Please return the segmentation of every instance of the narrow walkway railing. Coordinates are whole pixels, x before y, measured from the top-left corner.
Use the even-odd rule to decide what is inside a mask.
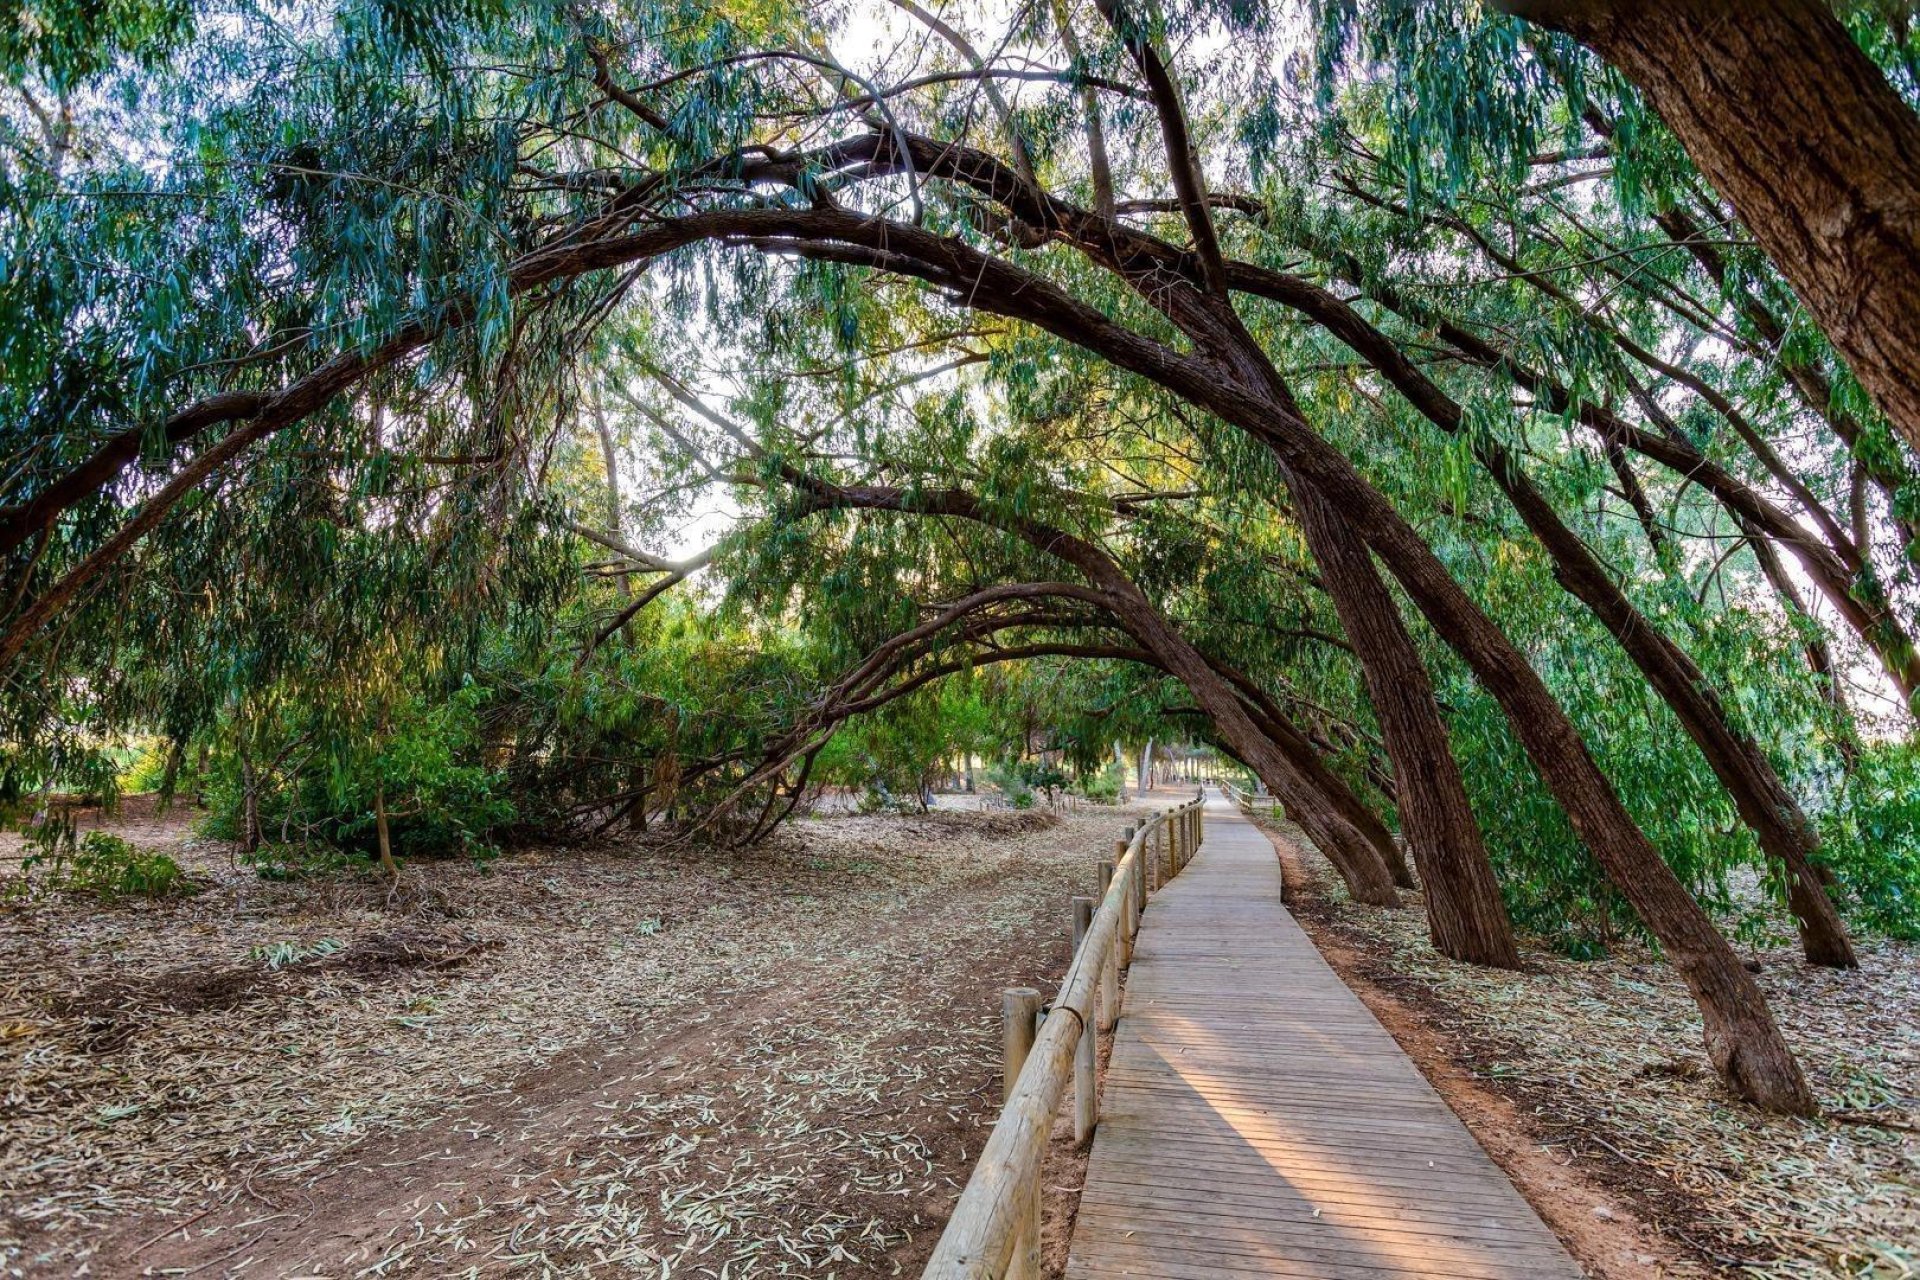
[[[1223,782],[1219,784],[1224,795],[1231,802],[1246,816],[1252,817],[1256,814],[1255,805],[1257,801],[1266,801],[1270,815],[1278,809],[1278,799],[1269,795],[1254,795],[1228,782]]]
[[[922,1276],[929,1280],[1037,1280],[1040,1274],[1040,1174],[1056,1111],[1071,1081],[1074,1091],[1074,1133],[1077,1144],[1089,1143],[1098,1121],[1098,1033],[1113,1031],[1119,1015],[1119,977],[1131,960],[1133,942],[1150,895],[1188,864],[1204,837],[1204,791],[1196,799],[1148,818],[1116,842],[1114,859],[1096,866],[1100,896],[1072,898],[1073,956],[1054,1001],[1043,1013],[1039,993],[1031,988],[1008,988],[1003,997],[1003,1110]]]

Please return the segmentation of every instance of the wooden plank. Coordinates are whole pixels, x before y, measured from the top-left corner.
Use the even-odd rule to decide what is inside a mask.
[[[1222,799],[1209,799],[1204,842],[1142,913],[1068,1265],[1069,1280],[1124,1276],[1190,1280],[1258,1275],[1375,1280],[1431,1275],[1454,1280],[1575,1280],[1582,1272],[1370,1013],[1343,985],[1280,903],[1281,872],[1268,840]]]

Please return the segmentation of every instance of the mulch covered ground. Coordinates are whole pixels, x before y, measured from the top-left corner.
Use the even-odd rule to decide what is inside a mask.
[[[1084,893],[1124,819],[1112,810],[1061,815],[1005,812],[805,820],[753,852],[637,846],[515,854],[485,871],[455,863],[410,867],[398,891],[359,875],[275,885],[230,866],[226,847],[195,840],[184,818],[129,816],[116,825],[144,848],[169,848],[205,888],[190,899],[106,906],[60,898],[7,906],[0,920],[0,1129],[0,1275],[881,1276],[916,1272],[998,1109],[999,989],[1025,981],[1047,988],[1065,964],[1070,894]]]
[[[1805,966],[1791,946],[1745,953],[1827,1111],[1816,1121],[1764,1116],[1730,1098],[1707,1063],[1694,1004],[1672,970],[1637,946],[1621,946],[1602,962],[1573,962],[1536,945],[1525,948],[1525,972],[1505,973],[1446,961],[1429,946],[1417,894],[1394,912],[1361,906],[1346,897],[1332,871],[1289,824],[1271,822],[1268,830],[1302,849],[1306,883],[1294,885],[1295,912],[1354,985],[1372,984],[1414,1015],[1409,1035],[1382,1015],[1432,1077],[1454,1068],[1513,1105],[1502,1110],[1571,1177],[1555,1194],[1572,1205],[1537,1204],[1565,1237],[1569,1213],[1613,1219],[1609,1198],[1619,1197],[1659,1241],[1578,1252],[1590,1263],[1603,1251],[1644,1274],[1910,1277],[1920,1273],[1920,946],[1859,937],[1862,969],[1844,973]],[[1435,1081],[1474,1128],[1472,1108]],[[1508,1167],[1529,1194],[1528,1172]],[[1492,1150],[1499,1135],[1481,1135]]]

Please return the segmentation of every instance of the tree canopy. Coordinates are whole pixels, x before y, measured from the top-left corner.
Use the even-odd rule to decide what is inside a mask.
[[[1514,924],[1587,955],[1628,931],[1657,941],[1699,999],[1714,1062],[1763,1106],[1805,1111],[1811,1096],[1726,939],[1792,924],[1812,963],[1851,965],[1850,929],[1920,930],[1916,456],[1900,399],[1755,220],[1666,85],[1591,18],[1395,0],[929,7],[710,0],[596,6],[355,0],[290,8],[129,2],[28,7],[0,25],[7,84],[0,116],[0,548],[7,558],[1,781],[9,798],[112,787],[117,743],[157,735],[165,787],[191,774],[247,844],[393,850],[489,849],[509,829],[660,823],[760,835],[823,781],[914,794],[955,756],[1047,757],[1093,781],[1120,745],[1198,737],[1245,762],[1368,902],[1422,886],[1436,946],[1457,958],[1512,965]],[[1914,32],[1901,8],[1860,6],[1818,19],[1908,117],[1920,96]]]

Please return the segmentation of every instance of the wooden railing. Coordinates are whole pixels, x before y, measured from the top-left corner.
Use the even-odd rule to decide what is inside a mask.
[[[1270,796],[1256,796],[1226,782],[1222,782],[1220,786],[1224,795],[1249,817],[1254,815],[1256,801],[1267,801],[1269,814],[1277,811],[1278,803],[1277,798]]]
[[[1148,818],[1116,842],[1114,860],[1098,864],[1099,898],[1073,898],[1073,956],[1054,1001],[1043,1012],[1039,993],[1031,988],[1011,988],[1003,994],[1003,1109],[922,1276],[929,1280],[1039,1280],[1040,1173],[1056,1112],[1070,1082],[1074,1090],[1074,1134],[1077,1144],[1089,1143],[1098,1120],[1097,1073],[1098,1033],[1112,1031],[1119,1013],[1119,976],[1131,961],[1134,940],[1151,894],[1188,864],[1204,838],[1203,793],[1194,800]]]

